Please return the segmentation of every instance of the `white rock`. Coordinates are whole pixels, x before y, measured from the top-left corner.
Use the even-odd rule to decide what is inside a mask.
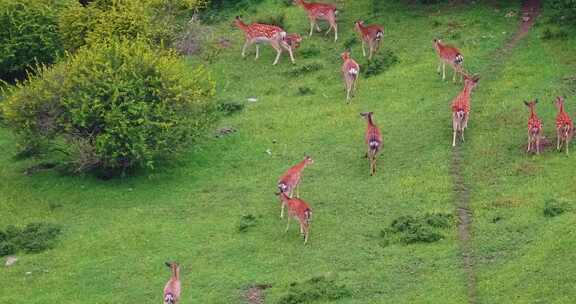
[[[8,256],[6,257],[5,266],[8,267],[9,267],[16,263],[18,260],[19,259],[15,256]]]
[[[258,99],[254,97],[247,98],[247,101],[250,102],[257,102],[258,100]]]

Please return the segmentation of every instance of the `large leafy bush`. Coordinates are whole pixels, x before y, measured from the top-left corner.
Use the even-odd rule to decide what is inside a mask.
[[[557,22],[572,26],[572,27],[576,27],[576,0],[551,0],[546,2],[547,8],[552,9],[554,17]]]
[[[102,168],[108,172],[117,172],[136,167],[153,167],[157,157],[170,155],[178,151],[199,136],[213,119],[215,104],[213,100],[214,84],[201,66],[191,71],[186,69],[175,54],[156,51],[144,42],[125,42],[111,41],[88,48],[82,48],[65,62],[56,65],[52,68],[42,68],[38,76],[18,85],[10,92],[3,106],[6,121],[20,137],[24,149],[39,152],[61,151],[64,156],[63,160],[78,172]]]
[[[0,78],[9,81],[26,76],[26,71],[35,67],[36,63],[53,63],[62,51],[61,43],[58,33],[58,13],[61,8],[71,4],[73,0],[0,0]]]

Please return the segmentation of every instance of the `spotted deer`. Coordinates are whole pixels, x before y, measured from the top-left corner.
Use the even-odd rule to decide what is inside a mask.
[[[346,99],[349,104],[351,96],[355,95],[355,91],[357,90],[357,83],[360,71],[360,67],[356,61],[350,57],[350,55],[348,51],[341,54],[341,58],[343,59],[343,63],[341,71],[343,76],[345,86],[346,94]]]
[[[470,104],[471,94],[473,90],[477,85],[480,78],[478,75],[471,77],[464,74],[464,87],[463,89],[452,102],[451,107],[452,114],[453,132],[453,139],[452,146],[455,147],[456,145],[456,139],[459,132],[460,136],[463,143],[464,141],[464,132],[467,127],[468,122],[470,117]]]
[[[171,276],[169,280],[166,284],[164,288],[163,295],[163,304],[178,304],[180,300],[181,292],[181,285],[179,275],[180,269],[179,265],[175,262],[168,262],[164,263],[171,269]]]
[[[442,80],[445,80],[446,76],[445,68],[447,63],[453,70],[453,82],[456,82],[456,74],[459,73],[463,75],[463,63],[464,59],[462,54],[459,49],[453,46],[445,44],[439,39],[434,39],[433,41],[436,52],[439,58],[439,64],[437,69],[437,73],[440,74],[442,67]]]
[[[542,121],[538,117],[535,111],[536,104],[538,103],[538,99],[529,102],[524,100],[524,104],[529,107],[530,111],[530,116],[528,120],[528,143],[527,152],[530,152],[536,145],[536,153],[539,154],[540,152],[540,141],[542,134],[543,128]]]
[[[287,193],[288,197],[293,197],[294,191],[296,191],[296,197],[299,197],[299,186],[301,178],[302,172],[306,166],[310,165],[314,163],[313,159],[309,156],[305,156],[303,160],[290,168],[279,178],[277,185],[280,193]],[[283,218],[285,205],[283,202],[281,205],[281,213],[280,217]]]
[[[365,26],[363,21],[360,20],[355,22],[355,28],[359,34],[361,39],[362,45],[363,56],[366,57],[365,44],[367,44],[369,49],[369,60],[371,60],[374,53],[378,51],[381,42],[383,37],[384,31],[383,27],[380,25],[369,25]]]
[[[333,28],[335,35],[334,41],[337,41],[338,37],[338,32],[336,20],[337,10],[336,6],[332,4],[320,3],[308,3],[303,0],[295,0],[294,3],[300,6],[307,12],[310,22],[310,30],[309,37],[311,37],[313,33],[314,27],[316,27],[317,31],[321,31],[318,25],[318,20],[323,20],[328,22],[330,26],[325,35],[327,35]]]
[[[573,130],[574,126],[572,121],[568,114],[564,110],[564,101],[565,97],[559,96],[555,99],[555,104],[559,111],[556,118],[557,149],[560,151],[562,146],[564,146],[567,154],[569,153],[569,144],[572,138],[573,134]]]
[[[259,59],[259,43],[268,43],[276,50],[277,54],[275,59],[272,65],[277,65],[283,49],[287,50],[290,56],[292,63],[295,63],[293,52],[293,48],[291,45],[297,42],[292,39],[297,39],[298,36],[293,35],[287,42],[287,34],[283,29],[277,26],[257,23],[247,24],[242,21],[238,15],[234,22],[236,26],[244,32],[245,36],[245,42],[242,49],[242,57],[245,57],[246,48],[252,44],[256,44],[256,53],[255,60]],[[301,41],[300,39],[297,43]]]
[[[367,147],[367,151],[365,157],[369,159],[370,165],[370,175],[373,176],[376,171],[376,160],[379,152],[382,146],[382,137],[380,129],[376,125],[373,120],[373,112],[364,112],[359,114],[367,120],[367,128],[365,134],[365,140]]]
[[[304,201],[300,199],[296,198],[291,198],[284,192],[280,192],[276,194],[281,198],[282,205],[286,205],[288,209],[288,214],[286,232],[288,232],[290,224],[290,219],[292,218],[296,219],[299,223],[300,227],[300,233],[304,238],[304,244],[308,244],[307,243],[309,236],[311,219],[312,215],[312,211],[309,205]]]

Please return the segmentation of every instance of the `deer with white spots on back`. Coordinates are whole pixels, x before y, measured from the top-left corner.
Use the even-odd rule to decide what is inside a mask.
[[[453,82],[457,81],[456,80],[456,74],[459,73],[463,75],[463,62],[464,58],[459,49],[453,46],[445,44],[439,39],[433,39],[434,47],[438,56],[440,60],[437,71],[439,75],[442,67],[442,80],[445,80],[446,76],[445,68],[446,64],[450,65],[453,70]]]
[[[374,53],[378,51],[381,42],[383,37],[384,31],[383,27],[379,25],[371,25],[365,26],[363,21],[360,20],[355,22],[355,28],[358,32],[360,36],[362,42],[362,46],[363,56],[366,57],[365,44],[367,44],[369,49],[369,60],[371,60]]]
[[[349,52],[345,51],[347,52],[342,53],[341,58],[343,59],[343,63],[341,71],[344,79],[345,85],[346,95],[346,99],[349,104],[351,95],[355,95],[355,92],[357,88],[357,83],[360,71],[360,67],[356,61],[350,57]]]
[[[338,36],[338,32],[336,20],[337,9],[335,5],[331,4],[319,3],[308,3],[303,0],[295,0],[294,3],[300,6],[307,12],[310,22],[310,30],[309,37],[311,37],[315,26],[318,31],[321,31],[317,23],[319,20],[323,20],[327,21],[330,25],[330,27],[325,34],[327,35],[334,28],[335,36],[335,41],[337,41]]]
[[[539,154],[540,152],[540,142],[542,135],[543,125],[542,127],[542,122],[538,117],[535,111],[535,107],[538,102],[538,98],[530,102],[524,101],[524,103],[530,110],[530,116],[528,120],[528,140],[527,153],[536,146],[536,153]]]
[[[375,174],[376,168],[376,160],[379,152],[382,146],[382,137],[380,129],[376,125],[373,120],[373,112],[366,112],[359,114],[366,119],[368,124],[365,135],[365,140],[367,147],[366,158],[368,158],[370,163],[370,173],[372,177]]]
[[[455,147],[456,145],[456,139],[459,132],[462,141],[464,141],[464,132],[467,127],[468,122],[470,117],[470,106],[471,94],[473,90],[477,85],[480,78],[479,76],[470,77],[467,75],[463,75],[464,79],[464,87],[460,94],[452,101],[451,109],[452,113],[453,129],[453,141],[452,146]]]
[[[286,32],[281,28],[277,26],[257,23],[250,24],[246,24],[237,16],[234,22],[236,26],[244,32],[246,39],[242,49],[242,57],[245,57],[245,52],[247,47],[255,43],[256,43],[256,55],[255,60],[259,58],[259,43],[269,43],[277,52],[273,65],[277,64],[283,49],[288,50],[292,63],[295,63],[293,52],[293,45],[299,45],[301,39],[299,35],[292,35],[288,36]]]
[[[296,198],[291,198],[287,196],[285,192],[276,193],[280,198],[282,204],[288,206],[288,216],[287,223],[286,232],[288,232],[290,223],[290,218],[295,218],[299,222],[300,228],[300,233],[304,238],[304,244],[306,244],[309,236],[312,211],[310,207],[307,203],[300,199]]]
[[[179,275],[180,270],[179,265],[175,262],[165,262],[166,266],[170,267],[171,271],[171,276],[169,280],[166,284],[164,288],[163,295],[163,304],[178,304],[180,300],[181,292],[181,285]]]
[[[306,166],[310,165],[314,163],[313,159],[309,156],[305,156],[303,160],[297,164],[288,169],[280,178],[277,185],[280,192],[283,193],[287,193],[288,197],[293,197],[294,190],[296,190],[296,196],[299,197],[299,186],[301,178],[302,172]],[[283,217],[285,205],[286,204],[282,203],[281,208],[281,218]]]
[[[564,110],[564,97],[558,96],[556,99],[555,103],[559,111],[556,118],[557,148],[560,152],[562,146],[564,146],[567,154],[569,153],[569,144],[572,138],[573,134],[573,130],[574,126],[572,121],[568,114]]]

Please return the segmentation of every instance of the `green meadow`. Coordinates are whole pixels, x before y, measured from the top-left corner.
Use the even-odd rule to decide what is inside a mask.
[[[48,169],[26,176],[26,169],[41,162],[37,159],[16,160],[16,139],[9,129],[0,128],[0,228],[37,222],[57,223],[63,228],[55,248],[36,254],[18,254],[18,263],[0,270],[0,303],[144,303],[160,303],[169,272],[163,263],[174,259],[182,265],[183,303],[244,303],[244,289],[256,284],[271,284],[264,292],[266,303],[468,303],[467,286],[456,212],[458,197],[454,174],[461,174],[468,192],[472,219],[470,240],[478,303],[572,303],[576,297],[575,209],[576,197],[576,148],[568,156],[549,146],[542,155],[525,154],[528,110],[521,101],[539,97],[538,112],[543,121],[546,138],[556,145],[554,97],[566,94],[566,109],[572,117],[576,112],[576,36],[572,33],[563,39],[542,40],[548,16],[545,9],[528,35],[506,54],[501,49],[518,28],[519,17],[504,17],[510,11],[519,12],[520,4],[510,0],[496,6],[478,1],[472,4],[418,6],[399,1],[360,0],[339,2],[339,40],[317,33],[308,39],[309,24],[303,9],[278,1],[266,0],[243,11],[224,10],[211,26],[214,37],[229,39],[232,45],[215,55],[184,58],[191,68],[204,64],[215,79],[217,101],[243,103],[243,111],[222,116],[203,140],[179,158],[133,176],[103,180],[90,175],[67,176]],[[471,117],[464,144],[460,144],[461,172],[453,172],[452,128],[450,102],[461,91],[461,84],[451,82],[452,71],[447,68],[447,82],[439,78],[432,39],[438,37],[461,48],[467,70],[482,77],[472,96]],[[271,66],[276,52],[264,45],[258,62],[254,60],[254,46],[242,60],[243,34],[231,25],[234,16],[241,15],[246,22],[284,13],[287,31],[304,35],[293,66],[285,52],[277,66]],[[340,72],[340,55],[347,47],[363,69],[369,66],[352,26],[359,19],[385,25],[384,45],[376,58],[390,63],[378,75],[360,76],[358,94],[347,105]],[[315,162],[304,170],[300,193],[313,209],[310,239],[305,247],[294,221],[287,234],[275,193],[278,176],[306,155],[311,155]],[[443,238],[432,243],[404,243],[386,239],[381,232],[402,216],[420,217],[435,213],[453,215],[450,227],[435,229]],[[371,110],[385,140],[374,177],[370,177],[363,136],[367,124],[358,113]],[[334,297],[320,295],[316,300],[286,302],[296,283],[306,283],[312,292],[317,278],[325,278],[330,288],[343,291]],[[543,215],[546,204],[558,204],[567,211],[553,218]],[[219,128],[234,128],[236,132],[216,137]]]

